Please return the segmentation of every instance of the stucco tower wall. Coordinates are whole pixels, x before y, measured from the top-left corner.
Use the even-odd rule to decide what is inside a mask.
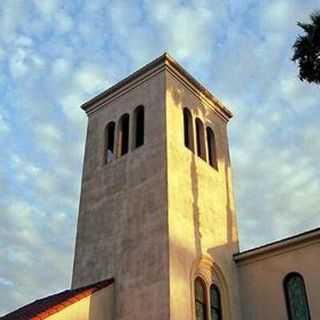
[[[166,75],[167,150],[168,198],[169,218],[170,272],[170,319],[195,319],[193,291],[193,279],[195,275],[197,261],[202,257],[207,257],[213,264],[213,268],[220,270],[226,289],[223,299],[225,303],[224,319],[241,319],[240,311],[239,292],[236,266],[232,258],[233,253],[238,252],[238,244],[237,227],[233,197],[230,168],[227,133],[227,121],[217,109],[202,94],[180,75],[167,68]],[[183,110],[185,106],[192,112],[193,120],[197,117],[201,119],[205,126],[209,126],[215,131],[218,157],[218,170],[214,169],[184,146]],[[215,277],[218,273],[213,271]]]
[[[89,115],[82,184],[72,285],[75,288],[110,277],[115,278],[115,319],[140,319],[169,319],[168,254],[167,201],[165,155],[166,151],[165,122],[165,83],[163,70],[151,71],[128,84],[121,92],[114,92],[112,98],[106,101],[95,110],[91,109]],[[124,113],[130,113],[130,136],[132,137],[133,110],[140,105],[145,106],[145,138],[144,145],[105,165],[103,161],[104,143],[104,128],[109,121],[117,122]]]

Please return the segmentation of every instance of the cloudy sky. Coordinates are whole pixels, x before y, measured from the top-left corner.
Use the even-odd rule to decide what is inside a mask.
[[[248,248],[319,226],[320,166],[318,159],[320,152],[320,87],[298,81],[296,67],[290,60],[292,53],[291,47],[299,30],[296,20],[307,21],[310,13],[319,6],[318,0],[235,1],[209,0],[177,1],[143,0],[139,1],[83,0],[0,0],[0,267],[0,315],[32,300],[70,286],[86,121],[85,115],[79,108],[80,104],[166,51],[231,108],[235,115],[229,127],[231,153],[240,233],[241,249]]]

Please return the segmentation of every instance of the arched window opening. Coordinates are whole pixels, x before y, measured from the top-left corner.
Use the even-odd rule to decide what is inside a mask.
[[[216,147],[215,136],[213,130],[209,127],[206,128],[207,134],[207,141],[208,155],[209,165],[217,169],[217,158]]]
[[[195,303],[196,319],[199,320],[204,320],[208,319],[206,314],[207,310],[206,301],[207,301],[206,296],[206,292],[205,285],[202,279],[198,277],[195,281]]]
[[[135,120],[134,129],[135,130],[134,137],[134,148],[136,148],[143,145],[144,143],[144,107],[142,106],[140,106],[136,108],[134,112],[134,122]]]
[[[222,320],[222,314],[221,299],[220,292],[217,286],[213,284],[210,289],[210,304],[211,320]]]
[[[204,132],[204,128],[203,124],[199,118],[197,118],[196,121],[196,133],[197,149],[197,153],[199,157],[206,161],[206,152],[205,145]]]
[[[186,108],[183,109],[184,128],[184,143],[186,147],[192,151],[194,151],[194,147],[193,130],[192,116],[190,111]]]
[[[119,156],[121,156],[127,153],[129,148],[129,114],[125,114],[121,116],[119,123],[118,142],[118,152]]]
[[[109,122],[105,128],[105,163],[108,163],[114,159],[114,147],[115,129],[115,122]]]
[[[284,287],[288,316],[289,320],[311,320],[310,316],[307,296],[304,282],[303,278],[300,274],[296,273],[289,273],[285,278],[284,283]]]

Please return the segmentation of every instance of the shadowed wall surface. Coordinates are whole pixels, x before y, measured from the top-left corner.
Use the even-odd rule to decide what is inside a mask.
[[[131,86],[128,91],[120,93],[110,101],[106,102],[99,110],[89,115],[78,225],[72,287],[78,287],[103,278],[114,277],[116,302],[115,309],[116,319],[132,319],[132,314],[141,319],[149,319],[157,315],[155,319],[168,318],[168,273],[166,272],[168,263],[168,245],[165,161],[164,73],[154,73],[147,80],[143,74],[137,86]],[[133,111],[139,104],[145,107],[145,144],[132,151],[132,133],[130,132],[129,152],[105,165],[103,160],[104,144],[104,128],[109,121],[118,121],[125,112],[130,115],[130,131],[132,129]]]

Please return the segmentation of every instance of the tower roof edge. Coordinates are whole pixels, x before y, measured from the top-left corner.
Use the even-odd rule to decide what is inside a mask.
[[[187,79],[194,86],[205,96],[210,100],[211,100],[219,107],[226,117],[228,119],[232,118],[233,115],[231,111],[218,99],[206,88],[187,71],[171,56],[166,52],[164,53],[152,61],[142,67],[117,83],[81,105],[81,107],[88,115],[92,111],[96,109],[106,98],[122,88],[145,74],[152,72],[154,70],[158,70],[164,67],[170,67]]]

